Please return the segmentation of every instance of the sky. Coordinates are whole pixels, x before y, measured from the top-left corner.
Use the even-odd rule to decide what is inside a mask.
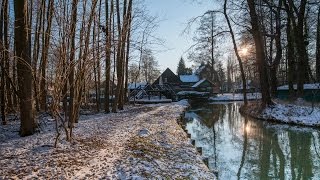
[[[186,28],[188,22],[191,18],[196,17],[202,14],[208,10],[213,8],[213,3],[211,2],[212,6],[208,1],[200,3],[193,0],[145,0],[146,6],[151,15],[157,15],[161,21],[158,28],[155,33],[156,36],[163,39],[165,42],[165,51],[157,51],[155,56],[159,63],[161,71],[165,70],[168,66],[173,72],[176,72],[177,66],[181,56],[183,56],[186,61],[187,66],[191,66],[191,63],[186,60],[187,56],[186,51],[193,43],[191,39],[191,34],[189,37],[186,35],[182,35],[183,30]]]

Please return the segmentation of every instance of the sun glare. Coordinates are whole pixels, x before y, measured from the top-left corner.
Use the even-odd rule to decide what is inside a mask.
[[[248,134],[249,132],[250,134],[251,128],[248,124],[245,128],[245,130]]]
[[[242,48],[240,53],[244,56],[246,56],[248,53],[248,48],[244,47],[245,48]]]

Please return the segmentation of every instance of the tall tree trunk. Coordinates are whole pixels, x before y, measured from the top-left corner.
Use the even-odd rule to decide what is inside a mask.
[[[247,104],[247,95],[246,84],[246,79],[242,62],[242,60],[239,54],[239,50],[237,46],[234,33],[228,16],[227,11],[227,0],[225,0],[224,3],[224,15],[228,25],[230,34],[232,38],[233,45],[234,51],[236,55],[239,64],[241,75],[243,88],[243,92],[244,102],[246,106]]]
[[[293,24],[293,29],[295,40],[295,44],[297,51],[298,62],[297,63],[298,67],[297,71],[297,94],[298,98],[303,96],[304,84],[306,79],[305,75],[307,70],[307,60],[305,39],[304,28],[305,15],[307,0],[301,0],[300,2],[299,11],[292,0],[289,0],[289,6],[294,9],[295,14],[296,12],[297,18],[297,23],[293,22],[296,20],[292,20]],[[291,19],[295,17],[291,15]]]
[[[126,62],[125,66],[126,70],[125,75],[125,86],[124,84],[125,88],[125,92],[124,97],[127,102],[128,98],[127,96],[128,92],[128,67],[129,63],[130,47],[130,42],[131,32],[132,16],[132,2],[129,2],[129,15],[128,20],[129,18],[128,29],[127,41],[126,56]],[[129,0],[131,1],[133,0]]]
[[[100,100],[101,94],[101,74],[100,59],[101,55],[100,57],[100,28],[99,28],[101,21],[101,12],[102,6],[101,8],[102,2],[102,0],[100,0],[99,3],[98,21],[97,24],[98,24],[97,35],[97,90],[98,88],[97,95],[98,95],[97,102],[97,107],[100,112],[101,106],[101,98]]]
[[[116,7],[117,19],[118,35],[117,54],[117,60],[116,64],[117,70],[117,85],[116,90],[115,97],[112,109],[112,112],[117,112],[117,107],[119,103],[121,94],[121,90],[123,81],[123,60],[120,58],[122,57],[121,52],[121,47],[123,38],[122,37],[120,12],[120,7],[119,0],[116,0]]]
[[[32,78],[31,61],[28,50],[30,50],[28,36],[28,19],[27,13],[28,7],[27,0],[21,0],[17,1],[14,1],[15,21],[15,47],[17,59],[18,84],[19,88],[20,108],[20,120],[21,118],[20,135],[25,136],[32,135],[35,129],[35,125],[33,113],[32,92]]]
[[[74,101],[75,95],[75,85],[74,81],[75,71],[75,61],[74,63],[75,55],[75,39],[77,15],[77,9],[79,0],[73,0],[72,3],[71,17],[70,36],[70,46],[69,65],[70,72],[69,75],[69,87],[70,87],[69,91],[70,95],[69,104],[69,127],[71,130],[74,126],[75,121],[76,123],[75,116],[75,99]],[[71,136],[72,130],[71,132],[70,130],[70,138]]]
[[[8,5],[8,0],[5,0],[3,1],[4,5],[3,13],[4,19],[4,24],[3,28],[4,34],[4,51],[3,57],[5,61],[4,67],[5,65],[5,70],[7,73],[6,82],[5,80],[6,86],[6,91],[7,107],[7,111],[9,112],[13,112],[14,110],[12,100],[12,91],[10,87],[10,76],[9,78],[10,67],[9,46],[9,41],[8,37],[9,37],[8,27],[9,23]]]
[[[277,87],[278,85],[277,76],[279,65],[281,61],[282,57],[282,53],[281,34],[281,16],[282,0],[279,0],[279,2],[275,16],[276,26],[276,33],[275,37],[276,49],[276,55],[273,61],[270,69],[271,83],[271,93],[273,97],[276,97],[277,93]],[[272,57],[272,53],[270,57],[271,59]],[[272,8],[271,6],[270,8]]]
[[[127,35],[128,25],[128,16],[129,12],[127,15],[127,0],[124,0],[123,5],[123,15],[122,20],[123,18],[122,26],[123,27],[118,30],[121,30],[121,48],[120,52],[121,68],[121,86],[120,91],[118,108],[121,110],[123,110],[124,102],[124,93],[125,95],[124,88],[125,68],[125,56],[126,52],[125,51]]]
[[[47,86],[46,75],[48,60],[48,52],[50,43],[51,29],[53,15],[54,9],[54,0],[50,0],[48,3],[47,20],[47,26],[44,37],[44,41],[43,45],[41,61],[41,71],[40,90],[41,94],[40,95],[41,99],[40,100],[40,109],[44,111],[47,111]]]
[[[256,12],[255,1],[253,0],[247,0],[249,8],[251,21],[252,28],[252,32],[255,44],[256,52],[256,59],[258,67],[259,74],[260,80],[260,85],[262,96],[262,101],[263,105],[268,105],[272,104],[271,98],[270,95],[269,84],[267,70],[266,57],[264,49],[265,49],[263,41],[263,37],[261,33],[261,30],[258,17]]]
[[[43,26],[42,23],[44,18],[45,5],[45,1],[41,1],[41,5],[37,14],[35,29],[35,34],[33,46],[33,54],[32,56],[33,60],[32,64],[34,76],[34,86],[33,88],[35,100],[36,110],[39,111],[40,111],[39,100],[39,88],[38,86],[39,80],[37,71],[38,63],[40,48],[40,38],[41,30]]]
[[[4,34],[3,33],[4,12],[6,7],[5,2],[2,2],[1,10],[0,15],[0,44],[1,64],[1,87],[0,92],[1,97],[0,101],[1,105],[1,114],[2,124],[5,125],[7,124],[6,117],[6,108],[5,91],[5,74],[6,76],[5,69],[5,60],[4,55],[5,51],[4,47],[3,38]],[[7,0],[3,0],[5,1]]]
[[[96,104],[96,111],[99,112],[100,110],[100,106],[99,102],[100,100],[100,95],[99,90],[100,92],[98,85],[98,80],[97,73],[98,75],[97,69],[99,62],[99,53],[96,53],[96,50],[98,46],[96,46],[96,43],[100,43],[98,42],[100,41],[96,42],[96,31],[97,23],[96,16],[94,16],[92,31],[92,48],[93,66],[94,81]]]
[[[317,22],[317,28],[316,45],[316,79],[319,84],[320,82],[320,6],[318,7]]]
[[[105,32],[106,36],[106,47],[105,51],[106,55],[105,62],[105,78],[106,76],[105,85],[105,112],[108,113],[110,112],[110,98],[109,100],[110,94],[110,83],[111,77],[110,79],[111,61],[111,29],[113,13],[113,0],[111,0],[110,6],[110,14],[109,12],[108,4],[108,0],[106,0],[105,5],[106,18],[106,22],[105,26],[106,26]],[[108,18],[109,13],[110,15]]]
[[[295,95],[294,84],[295,80],[294,75],[296,70],[295,55],[294,43],[293,26],[294,22],[292,21],[292,17],[293,15],[292,10],[285,0],[283,0],[287,14],[286,34],[287,38],[287,47],[286,56],[288,64],[288,78],[289,94],[289,98],[292,99],[297,95]]]

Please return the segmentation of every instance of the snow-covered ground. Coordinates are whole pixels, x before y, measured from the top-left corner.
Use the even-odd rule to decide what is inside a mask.
[[[130,99],[130,102],[142,103],[143,104],[158,103],[171,103],[172,101],[172,99],[168,99],[164,96],[161,96],[161,100],[159,96],[153,96],[147,97],[149,96],[145,96],[140,99]]]
[[[243,101],[243,94],[241,93],[235,93],[237,94],[229,93],[225,93],[223,94],[219,94],[213,97],[211,97],[210,96],[209,101]],[[250,100],[254,100],[261,99],[261,93],[247,93],[247,99]]]
[[[314,107],[314,108],[306,106],[301,106],[289,104],[275,104],[275,105],[265,108],[260,117],[264,119],[270,119],[287,123],[291,123],[310,126],[320,126],[320,108],[318,107]]]
[[[203,163],[200,156],[192,145],[184,132],[177,123],[176,120],[186,107],[187,101],[175,103],[156,105],[145,105],[129,106],[119,113],[90,115],[82,116],[74,131],[75,141],[71,144],[62,140],[57,148],[53,148],[55,135],[54,126],[54,122],[47,117],[43,117],[41,121],[42,130],[35,135],[22,138],[18,136],[19,125],[17,121],[10,121],[10,125],[6,126],[0,126],[0,179],[33,179],[35,178],[46,179],[52,178],[57,179],[214,179],[214,176]]]

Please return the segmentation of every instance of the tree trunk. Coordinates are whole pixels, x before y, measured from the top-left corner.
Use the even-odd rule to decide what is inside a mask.
[[[45,5],[45,1],[43,1],[42,0],[41,5],[39,12],[37,14],[35,29],[35,34],[33,48],[33,56],[32,54],[33,60],[32,64],[34,76],[34,85],[33,90],[34,88],[34,93],[36,109],[38,111],[40,111],[39,100],[39,88],[38,86],[39,80],[37,71],[38,63],[40,48],[40,38],[41,30],[43,26],[42,24],[44,17]]]
[[[4,34],[3,33],[4,12],[6,7],[5,3],[3,2],[1,7],[0,18],[0,52],[2,56],[1,57],[1,87],[0,91],[1,95],[1,102],[0,100],[1,106],[1,114],[2,124],[5,125],[7,124],[6,117],[6,108],[5,91],[5,60],[4,55],[5,51],[4,47],[3,38]]]
[[[101,74],[100,59],[101,55],[100,57],[100,28],[99,28],[101,21],[101,10],[102,0],[99,1],[99,6],[98,21],[97,38],[97,87],[98,91],[97,92],[98,96],[97,101],[98,99],[97,106],[97,107],[100,112],[101,106],[101,98],[100,100],[101,94]]]
[[[317,28],[316,45],[316,79],[319,84],[320,82],[320,6],[318,7],[317,22]]]
[[[246,84],[246,79],[243,66],[241,57],[240,57],[238,48],[236,43],[235,36],[233,32],[233,31],[229,18],[227,14],[227,0],[225,0],[224,3],[224,15],[228,25],[230,34],[232,38],[233,46],[235,53],[239,64],[241,75],[243,88],[243,92],[244,102],[246,106],[247,104],[247,99]]]
[[[123,81],[123,60],[120,58],[122,57],[121,53],[122,37],[121,25],[120,16],[120,9],[119,0],[116,0],[117,21],[118,31],[118,35],[117,54],[117,60],[116,64],[117,70],[117,85],[116,90],[115,97],[112,109],[112,112],[117,112],[117,107],[119,103],[121,94],[121,90]]]
[[[77,15],[77,8],[79,0],[73,0],[72,3],[71,25],[70,30],[71,34],[70,39],[70,51],[69,66],[70,70],[69,79],[69,87],[70,87],[69,91],[70,95],[69,104],[69,128],[73,129],[72,128],[74,127],[75,119],[75,114],[74,110],[75,106],[74,102],[75,94],[75,82],[74,84],[75,64],[74,60],[75,58],[75,39]]]
[[[98,42],[100,41],[96,42],[96,28],[97,26],[96,17],[94,16],[92,31],[92,48],[93,66],[94,82],[95,86],[96,106],[96,112],[99,112],[100,110],[100,103],[99,105],[100,98],[100,94],[99,92],[100,90],[98,86],[98,74],[97,69],[99,62],[99,53],[96,53],[96,50],[98,46],[96,46],[96,43],[100,43]]]
[[[48,4],[47,19],[47,28],[45,32],[44,39],[43,47],[42,51],[41,64],[41,71],[40,90],[40,98],[41,96],[40,103],[40,109],[44,111],[47,111],[47,87],[46,75],[48,60],[48,53],[50,41],[51,29],[53,15],[54,7],[54,0],[50,0]]]
[[[15,21],[15,48],[17,59],[18,84],[19,86],[20,110],[20,120],[21,118],[20,135],[25,136],[31,135],[34,133],[35,127],[33,112],[32,93],[32,78],[31,61],[28,50],[30,50],[29,46],[28,33],[28,25],[27,6],[28,8],[27,0],[21,0],[17,1],[14,1]]]
[[[12,100],[12,91],[10,87],[10,76],[9,78],[10,71],[10,67],[9,46],[9,41],[8,37],[9,37],[8,27],[9,23],[8,5],[8,0],[4,0],[3,2],[4,6],[3,12],[4,20],[4,24],[3,28],[4,34],[4,46],[5,50],[3,56],[3,57],[5,61],[4,67],[5,65],[5,72],[7,72],[7,76],[5,80],[6,86],[5,84],[6,90],[6,94],[7,104],[6,106],[9,113],[14,111]]]
[[[277,89],[278,83],[277,76],[279,65],[281,61],[282,57],[282,53],[281,36],[281,16],[282,0],[279,0],[279,2],[275,16],[276,26],[276,33],[275,37],[276,49],[276,56],[273,61],[270,69],[271,83],[271,91],[272,97],[276,97],[277,93]],[[272,58],[272,55],[269,57]],[[272,8],[271,6],[270,8]]]
[[[110,94],[110,84],[111,76],[110,78],[111,64],[111,29],[113,13],[113,0],[111,0],[110,9],[110,15],[108,18],[109,13],[108,2],[108,0],[106,0],[105,4],[106,4],[105,10],[106,14],[106,27],[105,31],[106,37],[106,47],[105,51],[106,55],[105,62],[105,78],[106,76],[105,85],[105,112],[108,113],[110,112],[110,98],[109,100]]]
[[[291,19],[293,23],[293,29],[295,44],[297,51],[297,55],[298,59],[297,66],[297,94],[298,98],[303,96],[304,85],[306,78],[305,73],[306,75],[307,67],[308,63],[306,57],[307,57],[306,52],[306,48],[304,32],[305,11],[306,9],[307,0],[301,0],[299,8],[299,10],[296,9],[294,2],[291,0],[289,2],[289,7],[290,5],[293,10],[294,8],[297,15],[297,23],[294,22],[296,21]],[[294,17],[291,13],[291,18],[295,18]]]
[[[255,44],[256,52],[256,60],[258,68],[260,80],[260,85],[262,96],[262,102],[263,106],[272,104],[271,97],[270,98],[269,84],[267,70],[266,57],[264,49],[265,49],[263,41],[263,37],[261,33],[261,30],[258,17],[256,12],[255,1],[253,0],[247,0],[249,8],[251,21],[252,28],[252,32]]]
[[[126,57],[126,62],[125,66],[126,70],[125,75],[125,86],[124,84],[125,88],[123,89],[125,89],[125,93],[124,95],[125,101],[128,101],[128,96],[127,98],[128,92],[128,68],[129,62],[130,46],[131,29],[132,19],[132,5],[131,6],[129,4],[129,15],[128,20],[129,18],[128,31],[127,40]],[[130,4],[130,2],[128,3]],[[131,3],[132,4],[132,1]]]

